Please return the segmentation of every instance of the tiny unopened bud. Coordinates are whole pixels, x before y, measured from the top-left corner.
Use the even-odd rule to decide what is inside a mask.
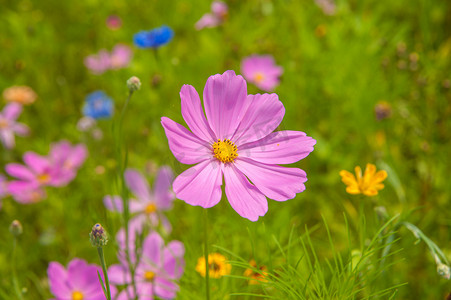
[[[16,237],[17,237],[22,234],[23,230],[22,224],[17,220],[14,220],[11,224],[9,228],[9,231]]]
[[[440,262],[437,266],[437,270],[438,274],[444,278],[449,280],[451,276],[451,272],[450,267],[445,264],[441,263]]]
[[[98,223],[93,226],[91,233],[89,234],[90,238],[90,241],[93,247],[102,247],[106,245],[108,241],[108,237],[107,233],[100,223]]]
[[[132,76],[131,78],[127,80],[127,85],[130,91],[133,92],[139,90],[141,86],[141,83],[139,78],[135,76]]]

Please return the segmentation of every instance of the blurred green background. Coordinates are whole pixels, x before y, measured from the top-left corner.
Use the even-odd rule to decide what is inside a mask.
[[[10,198],[4,199],[0,217],[0,286],[5,293],[11,292],[10,263],[13,239],[7,229],[13,219],[20,219],[25,230],[19,241],[18,264],[20,283],[26,288],[25,299],[49,299],[46,271],[49,261],[58,261],[64,265],[76,256],[97,264],[96,251],[89,244],[88,233],[95,222],[102,222],[113,235],[120,227],[120,217],[106,212],[102,202],[103,195],[118,194],[113,181],[116,166],[110,120],[98,122],[104,137],[98,141],[76,130],[85,96],[95,90],[102,89],[115,100],[116,113],[120,110],[127,96],[126,80],[134,74],[141,79],[143,86],[132,98],[124,123],[125,146],[129,154],[129,166],[145,171],[152,180],[154,166],[169,165],[179,174],[187,167],[178,163],[170,153],[160,120],[162,115],[184,124],[180,112],[179,90],[183,84],[191,84],[201,93],[208,76],[230,69],[240,73],[240,60],[251,54],[271,54],[284,69],[280,86],[275,90],[287,111],[280,129],[301,130],[317,140],[314,153],[295,165],[305,170],[309,178],[305,191],[292,200],[281,203],[269,200],[269,212],[256,223],[243,219],[232,210],[224,195],[221,203],[208,211],[210,244],[220,246],[248,260],[253,257],[260,263],[275,268],[288,264],[277,244],[287,247],[291,234],[297,238],[311,227],[310,237],[320,261],[324,262],[332,258],[323,218],[328,224],[336,249],[349,259],[347,251],[364,247],[381,225],[374,212],[375,206],[384,206],[391,217],[398,214],[417,226],[451,258],[450,231],[451,106],[451,2],[438,0],[360,1],[338,0],[334,15],[326,15],[313,0],[289,1],[252,0],[248,1],[228,0],[229,14],[225,23],[217,28],[196,31],[193,24],[210,9],[210,1],[48,1],[3,1],[0,10],[0,90],[15,85],[28,85],[36,91],[39,100],[25,108],[19,120],[29,125],[32,132],[28,138],[16,138],[17,146],[12,152],[1,149],[0,162],[1,170],[8,162],[20,162],[25,150],[46,154],[51,142],[63,139],[87,144],[90,155],[74,181],[63,189],[48,189],[48,199],[36,204],[20,205]],[[373,299],[369,291],[382,290],[400,284],[392,293],[396,299],[443,299],[451,290],[451,284],[437,274],[435,263],[426,245],[420,242],[408,231],[400,228],[391,251],[396,251],[390,258],[392,266],[358,288],[363,290],[348,299]],[[197,258],[202,256],[203,224],[199,221],[203,210],[178,200],[168,216],[175,228],[169,238],[181,240],[186,246],[186,267],[178,299],[203,299],[203,280],[194,270]],[[356,165],[364,166],[369,162],[388,172],[385,188],[372,198],[348,195],[338,173],[343,169],[352,171]],[[110,50],[117,42],[132,46],[134,54],[130,67],[95,76],[82,64],[85,57],[104,48]],[[156,53],[133,47],[133,33],[164,25],[170,26],[175,32],[174,39]],[[249,286],[244,279],[229,277],[212,282],[213,299],[245,299],[230,293],[249,291],[279,297],[278,291]],[[110,14],[122,18],[123,26],[115,32],[106,27],[105,22]],[[388,107],[389,117],[376,119],[376,106],[382,102]],[[114,242],[105,249],[108,263],[116,262]],[[303,254],[303,248],[298,244],[289,247],[297,261]],[[367,215],[365,234],[359,224],[362,211]],[[244,268],[234,267],[231,273],[242,277]],[[248,93],[262,93],[254,85],[248,84]]]

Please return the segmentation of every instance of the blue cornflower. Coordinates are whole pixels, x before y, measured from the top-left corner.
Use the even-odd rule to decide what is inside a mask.
[[[87,116],[96,119],[104,118],[108,118],[112,116],[114,109],[113,102],[111,98],[106,95],[103,91],[96,91],[91,93],[86,97],[84,105],[82,111],[84,116]]]
[[[157,48],[170,42],[174,35],[173,30],[169,27],[163,24],[163,26],[153,29],[149,31],[141,31],[135,34],[133,40],[134,38],[134,43],[137,47],[142,48]]]

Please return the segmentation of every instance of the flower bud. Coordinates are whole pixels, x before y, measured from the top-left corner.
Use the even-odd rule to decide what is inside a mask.
[[[139,78],[135,76],[132,76],[131,78],[127,80],[127,85],[131,93],[132,92],[139,90],[141,86],[141,83]]]
[[[440,262],[437,266],[437,270],[438,274],[444,278],[449,280],[451,275],[451,272],[450,267],[445,264],[441,263]]]
[[[90,241],[93,247],[102,247],[106,245],[108,241],[108,237],[107,233],[100,223],[98,223],[93,226],[91,233],[89,234],[90,238]]]
[[[17,220],[14,220],[11,224],[9,228],[9,231],[16,237],[17,237],[22,234],[23,230],[22,224]]]

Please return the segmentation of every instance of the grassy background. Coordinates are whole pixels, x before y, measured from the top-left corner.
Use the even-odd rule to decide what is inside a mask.
[[[304,131],[318,141],[314,153],[294,166],[303,168],[308,174],[307,190],[292,200],[280,203],[270,200],[268,213],[254,224],[235,214],[223,195],[221,203],[208,211],[210,244],[222,247],[220,251],[237,262],[231,274],[242,277],[243,270],[236,255],[247,261],[252,258],[269,267],[274,277],[267,287],[249,287],[244,279],[229,277],[212,281],[213,299],[242,299],[248,296],[230,294],[246,292],[271,295],[277,298],[295,297],[296,293],[283,287],[305,286],[306,299],[350,299],[376,298],[371,294],[404,283],[391,292],[396,299],[442,299],[451,289],[450,283],[437,275],[435,263],[424,243],[418,243],[409,231],[399,228],[388,259],[394,265],[375,275],[368,270],[344,270],[343,277],[326,265],[338,254],[347,264],[352,261],[352,250],[363,252],[382,224],[374,212],[374,206],[384,206],[390,216],[397,214],[420,228],[450,256],[450,183],[451,92],[449,88],[451,77],[451,3],[446,1],[415,0],[383,1],[337,1],[337,15],[327,16],[311,1],[227,0],[230,9],[228,21],[220,28],[196,31],[193,24],[209,9],[210,1],[3,1],[0,13],[0,89],[22,84],[31,86],[39,96],[38,102],[25,108],[20,120],[32,128],[29,138],[17,138],[17,146],[11,153],[1,149],[0,166],[12,161],[19,162],[24,151],[48,152],[50,143],[61,139],[86,142],[91,154],[76,179],[66,188],[48,190],[48,199],[34,205],[21,205],[4,198],[0,219],[0,274],[9,274],[12,242],[8,227],[12,219],[19,219],[25,228],[19,243],[19,280],[27,290],[26,299],[50,298],[46,278],[48,261],[67,262],[77,256],[96,264],[97,257],[87,238],[93,223],[102,222],[112,234],[120,227],[119,217],[106,212],[101,201],[104,195],[117,193],[113,183],[115,163],[110,121],[99,122],[105,137],[99,142],[77,131],[76,126],[86,94],[101,88],[114,99],[117,112],[121,108],[127,95],[126,80],[133,74],[141,79],[143,86],[133,97],[124,124],[126,146],[129,152],[129,166],[144,170],[151,164],[170,165],[178,174],[186,168],[172,157],[160,121],[162,115],[182,123],[179,93],[182,84],[191,84],[200,92],[208,76],[231,69],[239,73],[240,59],[251,54],[272,54],[285,71],[276,92],[287,109],[281,128]],[[186,270],[181,282],[180,299],[203,299],[203,280],[194,270],[197,258],[202,255],[202,209],[176,200],[174,209],[167,214],[175,229],[169,238],[184,241],[186,249]],[[132,64],[127,68],[97,76],[90,74],[83,64],[84,57],[103,48],[110,49],[118,42],[132,45],[132,35],[139,30],[154,28],[164,23],[176,31],[173,41],[158,51],[158,57],[151,51],[135,49]],[[341,169],[352,170],[357,165],[364,166],[369,161],[389,173],[385,189],[372,199],[347,195],[338,174]],[[376,121],[374,107],[380,101],[391,103],[391,118]],[[321,283],[304,284],[309,275],[320,278],[319,267],[324,266],[323,284],[331,293],[314,291]],[[121,16],[123,27],[113,32],[104,25],[110,14]],[[308,251],[302,247],[303,242],[314,247],[319,261],[314,267],[306,262]],[[10,276],[1,276],[0,289],[13,296]],[[114,243],[106,248],[107,262],[116,262]],[[331,249],[325,224],[329,227],[335,250]],[[105,167],[105,174],[95,173],[97,165]],[[260,92],[255,86],[248,84],[249,93]],[[355,278],[369,278],[363,283],[355,283]],[[420,57],[415,67],[412,52]],[[305,237],[309,227],[310,244]],[[385,245],[380,235],[379,245]]]

